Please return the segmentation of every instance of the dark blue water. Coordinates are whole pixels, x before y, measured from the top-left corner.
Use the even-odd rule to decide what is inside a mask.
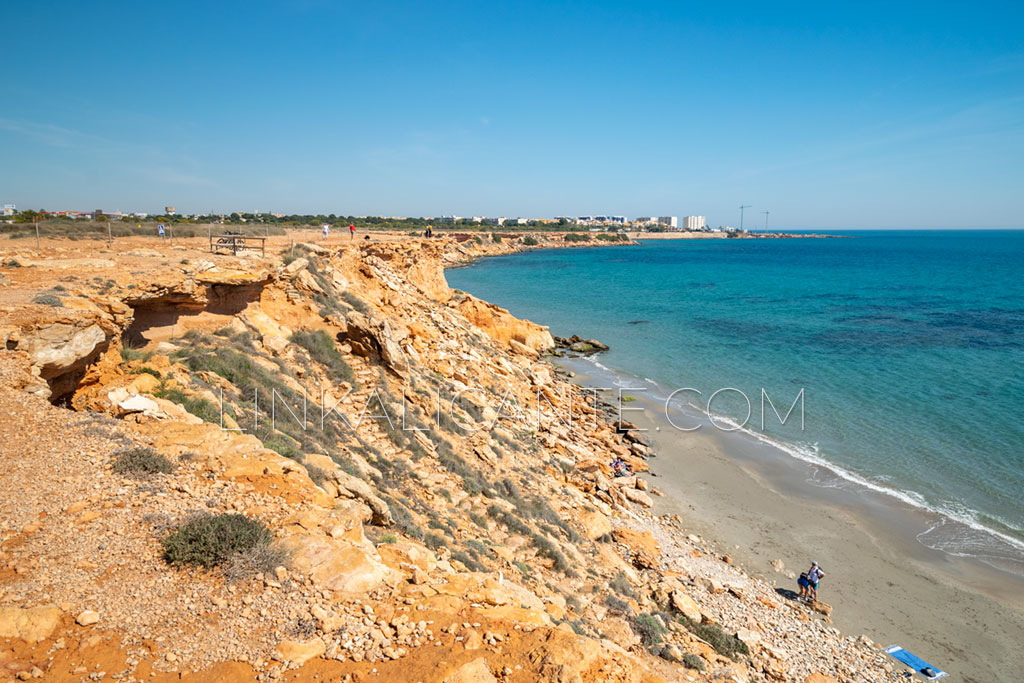
[[[878,232],[855,232],[852,239],[650,241],[640,246],[541,251],[489,259],[447,273],[449,284],[507,308],[516,315],[550,325],[554,335],[594,337],[613,347],[599,362],[675,388],[693,387],[688,400],[704,407],[711,392],[724,387],[740,388],[750,399],[751,417],[744,427],[784,447],[791,455],[823,464],[847,478],[960,521],[956,533],[924,532],[921,541],[952,553],[1019,560],[1024,556],[1024,232]],[[742,396],[730,390],[716,397],[711,411],[740,423],[748,412]],[[783,415],[804,388],[804,425],[800,428],[798,407],[784,427],[766,405],[765,429],[761,429],[761,388]]]

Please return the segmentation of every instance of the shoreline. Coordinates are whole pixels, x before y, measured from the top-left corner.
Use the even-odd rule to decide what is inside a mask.
[[[693,239],[798,239],[802,238],[825,239],[849,239],[853,237],[849,235],[837,235],[813,233],[795,233],[775,232],[759,233],[751,232],[735,233],[715,232],[691,231],[661,232],[629,231],[625,233],[631,240],[670,240]]]
[[[838,479],[838,475],[743,433],[722,434],[706,428],[695,434],[670,430],[639,397],[632,407],[646,407],[645,413],[629,413],[627,418],[652,431],[653,451],[662,455],[649,461],[653,484],[665,494],[653,502],[658,516],[680,515],[686,530],[711,540],[722,554],[730,554],[750,576],[785,589],[796,590],[795,576],[816,558],[830,574],[819,591],[822,599],[834,605],[833,619],[848,637],[865,635],[881,645],[900,644],[967,682],[1013,681],[1016,643],[1024,641],[1024,579],[971,558],[956,557],[918,542],[919,527],[929,512],[845,480],[826,485],[813,481],[816,471]],[[575,371],[572,382],[583,387],[598,368],[586,359],[552,359],[555,365]],[[659,524],[669,535],[681,533],[661,520]],[[770,563],[782,559],[786,568],[778,573]],[[766,460],[765,453],[780,451]]]
[[[706,426],[697,432],[683,433],[670,428],[658,412],[661,404],[639,396],[627,418],[647,430],[657,456],[649,461],[653,483],[665,494],[654,502],[657,515],[680,515],[687,533],[695,533],[712,541],[720,553],[730,555],[749,575],[786,589],[796,590],[795,576],[816,558],[829,574],[819,589],[820,598],[834,606],[833,622],[850,637],[865,635],[883,645],[900,644],[966,681],[1012,681],[1015,645],[1024,639],[1024,580],[972,559],[958,558],[922,545],[913,536],[914,524],[925,512],[907,507],[894,516],[894,501],[878,500],[853,488],[832,488],[811,483],[808,475],[822,468],[782,453],[765,458],[770,446],[741,433],[722,434]],[[556,359],[556,365],[574,373],[570,381],[582,386],[594,386],[597,367],[584,358]],[[786,568],[776,572],[771,563],[781,559]]]

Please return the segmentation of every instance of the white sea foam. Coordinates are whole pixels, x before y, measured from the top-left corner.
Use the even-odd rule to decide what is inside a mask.
[[[829,461],[821,452],[817,444],[799,444],[782,441],[741,425],[731,417],[714,413],[709,416],[699,407],[676,398],[672,405],[681,406],[697,411],[716,422],[792,457],[824,469],[844,481],[894,499],[913,507],[941,517],[939,522],[916,536],[924,546],[955,556],[975,558],[1007,571],[1024,575],[1024,541],[992,528],[979,521],[980,512],[964,505],[951,502],[933,504],[918,492],[886,485],[880,481],[892,479],[888,477],[873,480]],[[609,374],[616,386],[630,386],[630,373],[610,368],[591,358],[584,360]],[[976,532],[970,536],[953,532],[949,527],[950,521]],[[644,378],[665,400],[670,393],[653,380]],[[813,485],[827,487],[831,485],[814,480]],[[935,532],[939,530],[946,532],[944,536]]]

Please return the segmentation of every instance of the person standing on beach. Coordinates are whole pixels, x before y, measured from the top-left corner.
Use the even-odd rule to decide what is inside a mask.
[[[817,600],[817,589],[820,579],[827,575],[821,569],[817,562],[814,561],[807,573],[807,579],[808,583],[807,590],[807,595],[813,600]]]
[[[350,224],[349,228],[350,232],[350,240],[354,240],[355,231],[355,227],[354,224]]]

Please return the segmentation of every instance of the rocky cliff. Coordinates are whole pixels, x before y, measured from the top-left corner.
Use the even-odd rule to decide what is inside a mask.
[[[205,255],[199,243],[112,249],[57,243],[36,254],[15,243],[2,249],[0,395],[3,480],[11,492],[0,503],[0,678],[167,680],[620,681],[779,681],[888,680],[880,651],[834,632],[824,614],[781,599],[771,586],[751,579],[696,537],[681,532],[684,520],[654,517],[649,510],[658,491],[644,477],[649,450],[638,433],[615,423],[606,407],[567,381],[543,357],[554,341],[546,328],[447,287],[443,268],[478,257],[531,247],[517,237],[499,242],[459,238],[306,244],[278,238],[265,257]],[[635,475],[615,478],[608,463],[616,455],[630,464]],[[556,237],[536,247],[568,246]]]

